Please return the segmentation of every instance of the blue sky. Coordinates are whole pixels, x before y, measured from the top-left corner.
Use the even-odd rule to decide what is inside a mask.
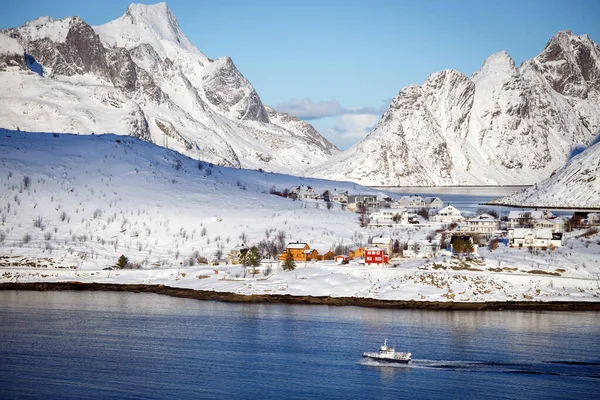
[[[281,111],[289,111],[309,121],[325,136],[341,148],[346,148],[364,137],[376,123],[389,102],[401,88],[411,84],[421,84],[431,72],[452,68],[469,75],[476,71],[490,54],[504,49],[512,56],[517,64],[538,54],[555,32],[568,29],[578,35],[588,33],[595,42],[600,42],[600,0],[533,0],[475,1],[333,0],[256,0],[252,1],[234,0],[171,0],[166,3],[176,16],[184,33],[203,53],[212,58],[230,56],[240,71],[254,86],[264,102]],[[130,1],[112,0],[99,1],[77,0],[29,0],[25,2],[12,1],[2,6],[0,29],[21,25],[29,20],[46,15],[56,18],[77,15],[92,25],[101,24],[117,18],[124,13]]]

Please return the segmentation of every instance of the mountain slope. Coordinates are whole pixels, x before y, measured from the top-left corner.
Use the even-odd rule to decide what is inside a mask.
[[[600,48],[587,36],[576,36],[567,30],[553,36],[541,54],[517,67],[506,51],[491,55],[471,78],[455,70],[447,70],[431,74],[421,86],[413,85],[401,90],[372,132],[361,142],[327,162],[333,167],[310,170],[314,175],[334,179],[349,179],[363,184],[399,186],[412,185],[434,186],[441,185],[502,185],[531,184],[548,176],[563,165],[574,147],[588,145],[600,127]]]
[[[570,159],[564,167],[554,173],[548,178],[530,187],[518,192],[491,202],[492,203],[517,206],[571,208],[593,208],[600,209],[600,142],[591,146],[581,153]]]
[[[191,159],[176,152],[132,137],[112,135],[79,135],[19,132],[0,130],[0,255],[50,257],[63,265],[75,265],[79,262],[100,266],[113,265],[121,254],[148,267],[152,265],[178,265],[196,253],[209,259],[221,249],[225,254],[242,241],[255,245],[266,239],[273,240],[280,230],[286,233],[283,241],[304,240],[320,251],[327,250],[340,241],[352,244],[354,232],[358,227],[356,214],[341,210],[338,205],[328,210],[323,202],[296,201],[269,194],[271,187],[281,190],[300,185],[310,185],[319,193],[330,190],[377,192],[349,183],[332,182],[250,170],[221,167]]]
[[[0,98],[2,127],[32,131],[76,132],[81,134],[100,133],[125,134],[168,147],[193,157],[228,166],[300,173],[309,166],[319,164],[337,152],[337,148],[315,132],[273,124],[256,91],[237,69],[231,59],[226,57],[213,61],[200,52],[182,32],[175,17],[164,3],[151,6],[132,4],[121,18],[93,28],[76,16],[55,21],[46,16],[0,33],[0,83],[3,88]]]

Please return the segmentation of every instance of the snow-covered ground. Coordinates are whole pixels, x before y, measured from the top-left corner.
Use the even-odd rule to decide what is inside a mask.
[[[248,294],[280,294],[432,301],[567,300],[599,301],[600,239],[598,235],[569,239],[565,247],[533,254],[528,251],[503,247],[492,251],[482,247],[479,251],[481,258],[470,261],[449,258],[434,260],[393,260],[389,267],[371,267],[351,261],[349,265],[337,265],[330,261],[299,263],[294,271],[285,272],[274,266],[269,274],[244,275],[241,265],[189,265],[198,257],[212,258],[219,250],[224,254],[241,242],[251,245],[284,234],[286,242],[301,240],[323,253],[337,245],[366,245],[369,237],[382,234],[401,240],[422,239],[439,226],[380,228],[359,228],[357,214],[342,210],[337,205],[328,210],[323,201],[296,201],[269,194],[272,186],[279,190],[297,185],[310,185],[318,192],[347,190],[351,193],[378,193],[355,184],[304,178],[249,170],[219,167],[197,161],[158,146],[129,137],[110,135],[81,136],[1,131],[0,139],[0,282],[54,282],[65,281],[162,284],[177,287]],[[140,269],[108,270],[122,253]]]

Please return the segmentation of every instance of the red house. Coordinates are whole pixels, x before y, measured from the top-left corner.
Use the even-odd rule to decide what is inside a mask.
[[[375,247],[370,247],[372,248],[365,249],[364,256],[365,265],[378,264],[378,265],[387,264],[389,261],[389,257],[384,249],[379,248]]]

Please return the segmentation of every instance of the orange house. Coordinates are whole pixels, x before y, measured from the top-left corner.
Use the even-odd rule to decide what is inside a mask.
[[[324,260],[334,260],[335,256],[336,256],[334,252],[330,250],[328,251],[322,255],[321,259]]]
[[[351,249],[350,248],[349,255],[350,259],[359,258],[364,257],[364,251],[365,251],[364,247],[355,247]]]
[[[292,254],[294,261],[305,261],[313,258],[307,258],[307,255],[305,253],[306,250],[310,250],[310,246],[306,243],[296,242],[294,243],[288,243],[286,250],[277,258],[280,260],[285,260],[286,256],[288,252]]]

